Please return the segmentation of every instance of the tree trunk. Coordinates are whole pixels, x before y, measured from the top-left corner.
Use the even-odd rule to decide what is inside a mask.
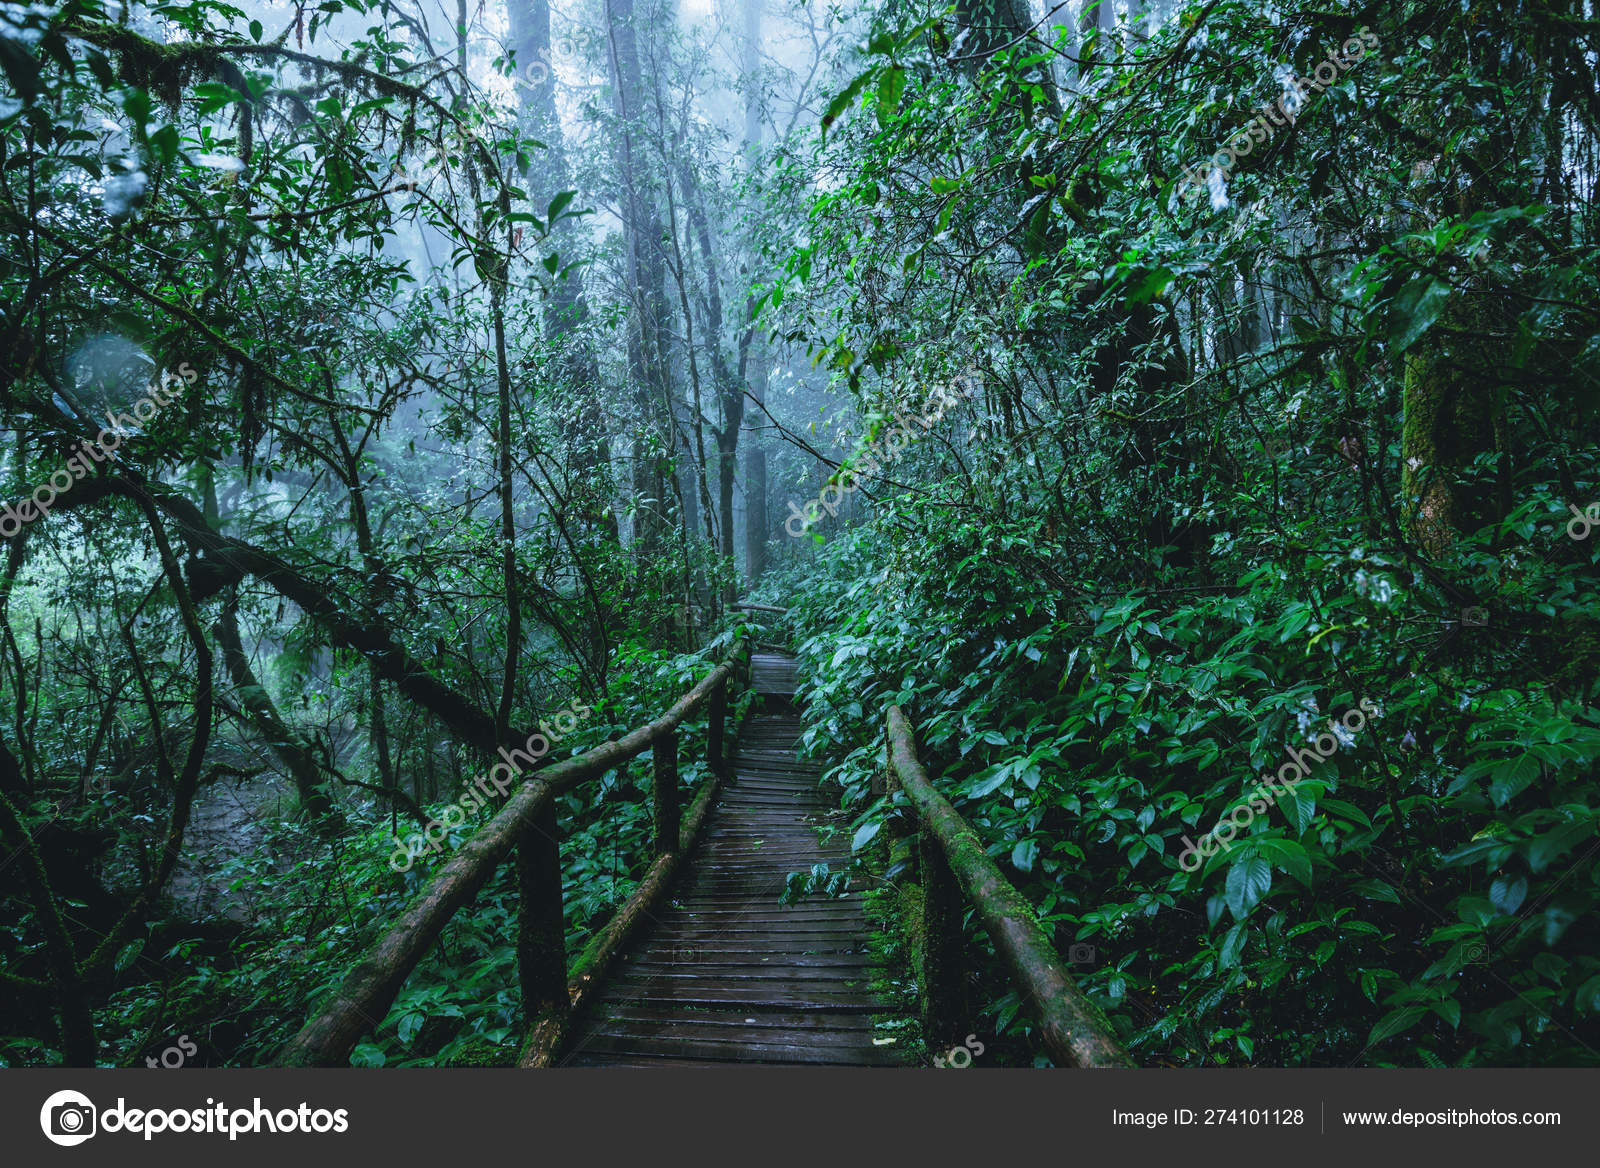
[[[629,377],[639,414],[633,454],[633,486],[636,497],[635,538],[644,562],[663,551],[669,523],[670,465],[675,444],[671,430],[671,379],[667,361],[667,320],[664,259],[661,247],[663,227],[638,143],[643,90],[638,37],[641,16],[634,0],[606,0],[614,111],[617,121],[617,167],[620,181],[628,281],[634,301],[628,348]]]
[[[301,813],[324,834],[333,834],[343,825],[324,784],[325,778],[309,742],[283,720],[269,694],[254,674],[244,651],[239,631],[237,587],[229,589],[213,631],[241,708],[273,754],[284,767],[295,786]]]
[[[745,572],[748,584],[753,585],[765,571],[768,518],[766,453],[759,436],[750,428],[745,444]],[[745,148],[753,172],[761,157],[762,128],[760,98],[762,90],[760,65],[762,0],[745,0],[743,79],[746,87]],[[739,378],[757,404],[763,403],[769,373],[767,349],[752,316],[741,356]],[[719,478],[719,494],[726,490],[731,510],[732,464],[725,467],[726,487]],[[732,555],[732,527],[730,523],[726,537],[728,554]],[[753,424],[760,418],[760,410],[748,415]]]
[[[607,491],[611,458],[609,434],[605,423],[600,376],[594,352],[580,332],[589,316],[581,268],[555,281],[542,301],[545,339],[558,348],[555,366],[563,382],[574,388],[578,398],[578,440],[574,444],[575,483],[581,495],[577,511],[615,541],[619,526]],[[572,178],[556,104],[549,0],[511,0],[508,4],[509,43],[517,66],[521,114],[527,129],[546,146],[533,175],[528,178],[533,212],[544,218],[554,197],[570,187]],[[568,222],[552,225],[549,239],[562,266],[571,260],[579,239]],[[590,470],[606,472],[598,475],[583,473]]]

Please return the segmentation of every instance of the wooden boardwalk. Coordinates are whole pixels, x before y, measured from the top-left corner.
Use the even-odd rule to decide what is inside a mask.
[[[786,909],[778,905],[787,874],[826,861],[834,872],[849,867],[848,841],[842,834],[824,848],[814,830],[829,807],[818,789],[818,770],[796,759],[801,723],[794,709],[795,661],[779,654],[755,653],[751,665],[753,686],[762,696],[762,711],[746,723],[719,798],[670,898],[615,971],[588,1016],[579,1021],[562,1066],[705,1066],[732,1063],[886,1065],[900,1062],[893,1048],[872,1042],[872,1015],[887,1009],[869,990],[868,924],[856,891],[841,899],[813,895]]]

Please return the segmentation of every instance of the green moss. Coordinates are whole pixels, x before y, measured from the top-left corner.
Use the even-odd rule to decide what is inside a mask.
[[[514,1047],[494,1044],[484,1040],[471,1040],[443,1065],[453,1067],[512,1067],[516,1065],[517,1051]]]

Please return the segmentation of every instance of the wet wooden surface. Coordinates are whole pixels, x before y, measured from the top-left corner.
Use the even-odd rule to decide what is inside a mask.
[[[843,898],[812,895],[785,909],[779,903],[787,874],[826,861],[836,873],[849,867],[845,821],[826,847],[815,831],[830,807],[819,789],[817,768],[796,758],[801,723],[790,701],[795,691],[795,661],[777,653],[756,653],[751,660],[752,684],[764,696],[761,710],[746,723],[716,806],[678,883],[577,1028],[562,1066],[684,1066],[735,1063],[890,1065],[899,1062],[894,1046],[873,1043],[872,1016],[886,1008],[868,989],[872,970],[866,950],[867,922],[855,889]]]

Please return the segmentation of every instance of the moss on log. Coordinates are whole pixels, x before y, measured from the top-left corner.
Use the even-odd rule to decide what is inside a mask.
[[[1079,992],[1040,925],[1031,905],[1007,880],[987,854],[977,834],[937,791],[917,759],[910,724],[897,706],[889,706],[888,719],[892,767],[925,828],[936,839],[958,884],[972,904],[1040,1028],[1044,1044],[1058,1063],[1088,1068],[1129,1067],[1135,1065],[1114,1038],[1108,1022],[1097,1008]]]
[[[658,856],[635,892],[588,945],[574,964],[574,977],[569,984],[567,1009],[549,1009],[531,1023],[518,1063],[520,1067],[539,1068],[552,1066],[567,1036],[571,1020],[583,1009],[595,989],[599,986],[643,918],[664,895],[712,807],[721,776],[714,770],[695,798],[683,822],[678,848]]]
[[[412,970],[435,943],[453,914],[471,899],[541,815],[555,796],[619,766],[671,732],[734,672],[749,647],[742,639],[726,659],[661,717],[577,757],[543,768],[515,792],[498,814],[465,843],[383,937],[379,938],[327,1003],[284,1048],[278,1060],[281,1065],[344,1066],[361,1035],[377,1028]]]

